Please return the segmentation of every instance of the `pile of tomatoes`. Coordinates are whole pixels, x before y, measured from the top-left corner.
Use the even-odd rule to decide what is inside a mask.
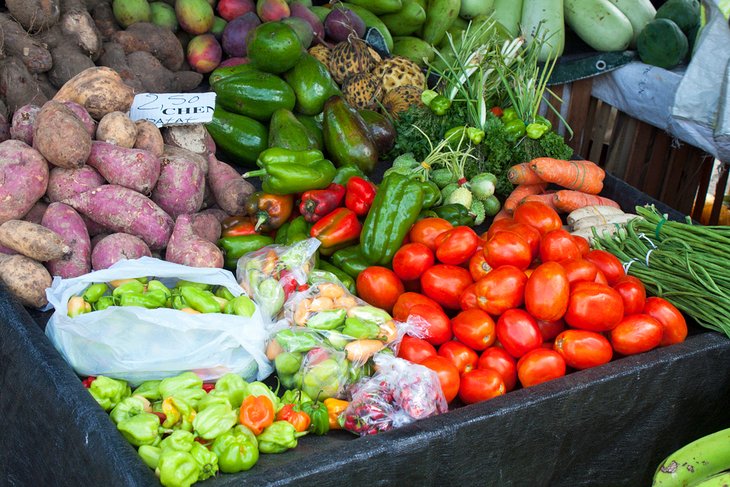
[[[466,404],[482,401],[504,394],[518,386],[527,387],[560,377],[573,370],[580,370],[605,364],[617,356],[625,356],[680,342],[686,338],[687,326],[683,315],[670,302],[658,297],[648,297],[640,280],[626,274],[620,261],[610,253],[590,247],[588,241],[564,230],[559,215],[551,208],[537,201],[519,205],[512,216],[495,221],[482,236],[466,225],[454,227],[445,220],[432,218],[420,219],[412,227],[405,243],[394,256],[391,269],[376,266],[365,269],[357,278],[358,295],[370,303],[392,312],[395,320],[418,325],[400,344],[399,356],[436,370],[448,403],[458,397]]]

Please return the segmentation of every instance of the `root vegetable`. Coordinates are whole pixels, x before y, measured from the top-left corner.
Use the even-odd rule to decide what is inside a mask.
[[[240,215],[246,213],[245,206],[246,201],[255,189],[253,185],[241,177],[241,175],[231,166],[223,162],[217,160],[213,154],[208,159],[209,170],[208,171],[208,182],[218,206],[230,215]]]
[[[127,62],[131,70],[136,73],[137,77],[145,91],[154,93],[165,92],[190,91],[199,85],[203,78],[202,74],[185,71],[175,73],[164,67],[156,57],[149,53],[144,51],[130,53],[127,57]]]
[[[524,198],[531,195],[541,194],[544,190],[546,186],[546,183],[540,183],[536,184],[532,184],[518,185],[510,194],[505,201],[503,207],[507,212],[511,213]]]
[[[87,132],[92,137],[94,137],[96,130],[96,123],[86,110],[86,109],[77,103],[68,101],[63,104],[70,109],[79,120],[83,123],[85,128]]]
[[[207,157],[209,153],[209,140],[212,140],[203,124],[192,124],[194,125],[175,126],[167,127],[161,130],[163,139],[166,145],[182,148],[203,156]]]
[[[51,82],[48,76],[48,72],[44,73],[35,74],[35,78],[40,89],[47,99],[51,99],[54,97],[58,90]]]
[[[11,57],[0,61],[0,94],[4,97],[8,109],[12,112],[25,105],[30,104],[40,106],[44,104],[48,99],[37,79],[31,74],[23,63],[15,57]]]
[[[196,235],[205,240],[215,243],[220,239],[222,230],[221,222],[215,214],[208,212],[200,212],[192,215],[191,220],[193,231]]]
[[[102,141],[93,141],[87,163],[96,169],[109,183],[126,187],[146,195],[150,194],[160,175],[161,160],[147,151],[122,147]]]
[[[142,85],[136,75],[129,66],[127,62],[126,54],[120,44],[113,42],[104,42],[102,52],[97,62],[98,65],[108,67],[116,71],[127,85],[131,86],[137,93],[142,91]]]
[[[192,222],[192,215],[180,215],[177,220],[166,250],[165,259],[171,262],[194,267],[207,267],[222,268],[224,263],[223,255],[220,249],[213,243],[195,234]]]
[[[545,181],[532,170],[529,162],[522,162],[524,163],[517,164],[513,166],[508,170],[507,177],[510,183],[515,185],[526,184],[536,184],[545,183]]]
[[[38,200],[28,212],[21,218],[25,221],[38,224],[41,224],[43,216],[47,210],[49,205],[42,200]]]
[[[161,158],[161,169],[157,184],[154,188],[151,198],[156,203],[174,219],[183,214],[195,213],[201,209],[204,197],[205,185],[205,171],[208,167],[203,167],[201,163],[206,161],[202,157],[184,149],[170,147],[166,147],[165,152]]]
[[[0,114],[0,142],[10,139],[10,125],[8,121],[4,115]]]
[[[93,61],[74,44],[69,41],[51,49],[51,54],[53,61],[53,65],[48,72],[48,78],[55,88],[59,88],[79,73],[87,69],[95,66]]]
[[[116,232],[130,233],[139,237],[152,249],[160,249],[166,246],[173,228],[173,219],[150,199],[138,192],[118,185],[108,184],[75,196],[64,202],[94,221]]]
[[[586,206],[575,210],[568,214],[566,218],[568,225],[573,226],[577,221],[588,218],[599,216],[607,218],[618,215],[625,214],[620,208],[616,208],[612,206]]]
[[[137,135],[137,129],[135,124],[125,113],[119,112],[112,112],[105,115],[100,121],[96,131],[96,140],[110,143],[125,148],[133,148]]]
[[[120,260],[140,258],[144,256],[151,256],[150,250],[145,242],[136,236],[124,233],[116,233],[105,236],[94,245],[91,255],[91,263],[93,270],[99,270],[108,268]]]
[[[558,211],[563,212],[571,212],[579,208],[587,206],[595,205],[612,206],[616,208],[620,208],[619,204],[611,199],[578,191],[568,190],[562,190],[554,192],[553,200]]]
[[[82,218],[87,228],[88,232],[91,237],[95,237],[95,236],[104,234],[108,234],[112,231],[100,224],[90,219],[86,215],[81,215]]]
[[[108,41],[111,40],[113,36],[120,28],[115,19],[112,7],[111,2],[100,2],[91,9],[92,17],[98,30],[104,41]]]
[[[533,159],[530,163],[530,167],[539,177],[545,181],[556,184],[570,190],[580,191],[585,193],[594,194],[599,194],[603,187],[603,180],[605,176],[605,171],[593,162],[589,161],[566,161],[545,157]]]
[[[179,71],[182,67],[185,56],[183,48],[180,42],[173,32],[167,29],[148,22],[136,22],[123,31],[116,32],[113,36],[113,40],[122,46],[126,54],[141,51],[148,52],[154,56],[168,69],[172,71]]]
[[[43,45],[40,41],[33,38],[23,29],[23,27],[6,14],[0,14],[0,28],[3,38],[3,46],[4,50],[8,55],[18,57],[31,73],[41,73],[50,70],[53,63],[51,54]]]
[[[19,22],[26,31],[31,32],[37,32],[45,30],[57,23],[60,17],[60,8],[58,0],[6,0],[5,4],[12,17]]]
[[[112,69],[105,67],[95,67],[83,71],[67,82],[53,98],[57,101],[73,101],[85,107],[88,112],[94,119],[99,120],[108,113],[115,111],[127,112],[131,106],[134,96],[132,88],[125,84],[120,76]]]
[[[36,116],[40,111],[40,107],[35,105],[24,105],[15,111],[13,115],[10,130],[10,134],[12,139],[20,140],[29,145],[32,145],[33,133],[33,126]]]
[[[107,183],[96,169],[88,165],[78,168],[70,169],[55,167],[50,170],[48,183],[47,194],[48,199],[52,202],[60,202],[82,193],[99,187]]]
[[[42,220],[42,225],[59,234],[71,251],[60,258],[48,261],[47,266],[52,275],[67,278],[77,277],[91,271],[91,243],[87,229],[80,215],[71,207],[62,203],[51,203]]]
[[[135,122],[137,130],[137,136],[135,140],[134,148],[148,151],[158,157],[162,156],[164,149],[164,140],[159,128],[158,128],[151,122],[147,120],[139,120]]]
[[[51,275],[42,264],[27,257],[20,255],[0,255],[0,278],[8,288],[10,292],[14,295],[26,306],[38,308],[47,305],[46,288],[51,286],[52,280]]]
[[[62,16],[60,22],[60,28],[64,35],[71,39],[74,45],[93,60],[97,60],[102,50],[102,37],[94,21],[88,11],[80,5],[70,10],[66,10]]]
[[[46,191],[49,177],[48,164],[39,152],[21,141],[13,139],[0,143],[0,223],[23,217],[43,195]]]
[[[84,125],[69,108],[62,103],[55,101],[49,101],[42,107],[35,120],[33,139],[33,147],[39,151],[51,164],[61,167],[70,168],[75,168],[83,166],[88,158],[91,148],[91,139]]]
[[[60,258],[72,250],[59,234],[41,225],[21,220],[10,220],[0,225],[0,244],[30,258],[42,262]]]

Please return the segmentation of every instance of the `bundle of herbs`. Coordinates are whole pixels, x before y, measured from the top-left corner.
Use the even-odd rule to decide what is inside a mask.
[[[654,206],[636,207],[636,213],[643,218],[635,218],[622,230],[612,236],[596,235],[594,245],[615,255],[623,262],[627,273],[639,278],[650,292],[666,299],[704,327],[730,335],[730,275],[727,271],[727,254],[730,247],[730,227],[693,225],[689,219],[686,223],[667,220],[666,216],[659,213]]]

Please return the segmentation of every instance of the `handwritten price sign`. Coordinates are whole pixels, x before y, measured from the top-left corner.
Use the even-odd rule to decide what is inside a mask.
[[[147,120],[159,127],[173,125],[182,125],[207,123],[212,120],[215,104],[216,93],[211,92],[206,93],[143,93],[135,96],[130,112],[130,116],[133,121],[142,120]]]

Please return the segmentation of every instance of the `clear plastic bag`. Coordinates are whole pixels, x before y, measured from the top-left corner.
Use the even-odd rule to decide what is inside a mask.
[[[57,349],[79,375],[103,375],[128,381],[134,385],[144,381],[174,376],[184,371],[192,370],[205,380],[214,380],[229,372],[234,372],[249,380],[262,380],[271,374],[273,368],[265,353],[268,331],[260,310],[256,308],[250,318],[219,313],[209,314],[190,314],[170,308],[147,309],[140,307],[111,307],[71,318],[67,316],[67,303],[71,297],[82,293],[90,284],[107,282],[119,279],[153,276],[172,288],[179,279],[226,287],[235,297],[244,293],[230,272],[222,269],[188,267],[148,257],[138,259],[121,261],[109,268],[71,279],[54,278],[53,284],[47,291],[48,301],[55,310],[46,327],[46,334]]]
[[[236,274],[237,280],[246,292],[258,305],[266,318],[274,320],[280,312],[284,304],[297,287],[306,284],[310,272],[314,267],[315,262],[314,255],[320,244],[319,240],[311,238],[296,243],[290,246],[278,245],[270,245],[245,255],[238,260]]]
[[[340,418],[344,429],[361,436],[370,435],[400,427],[416,420],[447,412],[448,408],[436,373],[428,368],[385,354],[377,354],[374,359],[378,371],[371,377],[363,379],[350,389],[350,403]]]

